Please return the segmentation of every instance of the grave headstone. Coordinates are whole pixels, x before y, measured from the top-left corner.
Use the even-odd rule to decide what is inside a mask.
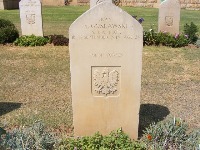
[[[180,4],[178,0],[165,0],[160,4],[159,11],[159,16],[158,27],[158,31],[165,32],[165,31],[170,33],[173,34],[178,34],[179,32],[180,15]]]
[[[41,9],[41,4],[40,0],[21,0],[19,4],[20,9],[20,13],[21,25],[22,35],[31,35],[33,34],[37,36],[43,36],[43,31]]]
[[[0,0],[0,10],[3,9],[5,9],[4,2],[4,0]]]
[[[136,139],[138,135],[139,112],[140,104],[141,77],[142,65],[143,33],[143,29],[140,23],[131,16],[118,7],[113,4],[108,2],[104,2],[92,8],[86,12],[71,24],[69,31],[70,64],[72,96],[73,117],[74,133],[78,136],[91,135],[98,131],[103,134],[107,134],[114,130],[121,128],[132,138]]]
[[[91,8],[99,4],[104,2],[108,2],[112,3],[112,0],[90,0],[90,8]]]

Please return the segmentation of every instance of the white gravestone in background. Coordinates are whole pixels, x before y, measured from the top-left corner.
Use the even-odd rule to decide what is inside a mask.
[[[160,4],[159,10],[159,14],[158,29],[159,32],[168,32],[172,34],[178,34],[179,32],[180,15],[180,4],[178,0],[166,0]]]
[[[143,30],[141,24],[131,16],[118,7],[111,3],[105,2],[90,9],[71,24],[69,31],[70,67],[71,77],[72,99],[74,134],[78,136],[91,135],[98,131],[103,134],[107,134],[114,130],[121,128],[132,138],[137,139],[138,135],[139,114],[140,102],[141,79],[142,63],[143,35]]]
[[[112,3],[112,0],[90,0],[90,8],[91,8],[99,4],[104,2],[108,2]]]
[[[33,34],[37,36],[43,36],[43,31],[41,11],[41,4],[40,0],[21,0],[19,3],[20,10],[20,14],[21,24],[22,35],[29,35]]]

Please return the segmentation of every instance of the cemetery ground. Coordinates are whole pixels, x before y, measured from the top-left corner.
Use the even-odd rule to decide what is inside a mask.
[[[69,52],[68,47],[64,46],[50,46],[36,47],[32,47],[0,46],[0,67],[1,71],[0,78],[0,116],[2,124],[6,124],[10,127],[17,125],[32,125],[36,120],[41,120],[48,126],[56,129],[58,128],[64,132],[71,133],[72,117],[71,95],[70,86]],[[167,117],[174,116],[182,118],[189,124],[191,128],[200,128],[199,104],[200,94],[200,66],[200,50],[197,48],[176,48],[145,46],[143,50],[143,60],[142,83],[141,99],[140,122],[140,127],[147,127],[150,123],[164,120]]]
[[[0,113],[1,125],[7,125],[7,127],[11,127],[22,125],[30,125],[39,120],[43,121],[49,128],[57,129],[63,133],[72,134],[72,116],[71,95],[70,84],[69,51],[68,46],[58,46],[48,45],[40,47],[21,47],[10,45],[0,45]],[[200,100],[200,49],[195,47],[172,48],[160,46],[145,46],[143,50],[142,75],[141,105],[140,110],[140,131],[154,122],[163,121],[170,117],[176,116],[185,120],[189,125],[190,129],[200,128],[199,102]],[[90,7],[86,6],[82,7],[44,7],[43,12],[43,21],[44,35],[50,35],[54,34],[68,36],[68,28],[73,21]],[[150,8],[142,8],[122,7],[129,13],[145,20],[143,24],[144,30],[149,30],[151,27],[157,31],[158,9]],[[182,32],[185,23],[193,22],[200,28],[199,11],[181,10],[181,22],[180,27]],[[0,18],[9,19],[15,24],[21,33],[20,26],[19,10],[0,11]]]

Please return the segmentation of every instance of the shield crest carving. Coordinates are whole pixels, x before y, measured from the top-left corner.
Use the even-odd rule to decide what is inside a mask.
[[[165,22],[167,26],[172,26],[173,24],[173,17],[171,16],[166,16],[165,18]]]
[[[28,24],[35,24],[35,14],[26,14],[26,20]]]

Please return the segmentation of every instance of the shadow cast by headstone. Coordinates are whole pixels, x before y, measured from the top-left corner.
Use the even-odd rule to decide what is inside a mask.
[[[165,119],[165,118],[170,112],[168,108],[164,106],[155,104],[143,104],[140,106],[139,121],[139,139],[142,136],[143,132],[143,130],[149,126],[151,124],[155,122],[156,123]]]
[[[18,103],[6,102],[0,102],[0,116],[1,116],[16,109],[20,108],[22,103]]]

